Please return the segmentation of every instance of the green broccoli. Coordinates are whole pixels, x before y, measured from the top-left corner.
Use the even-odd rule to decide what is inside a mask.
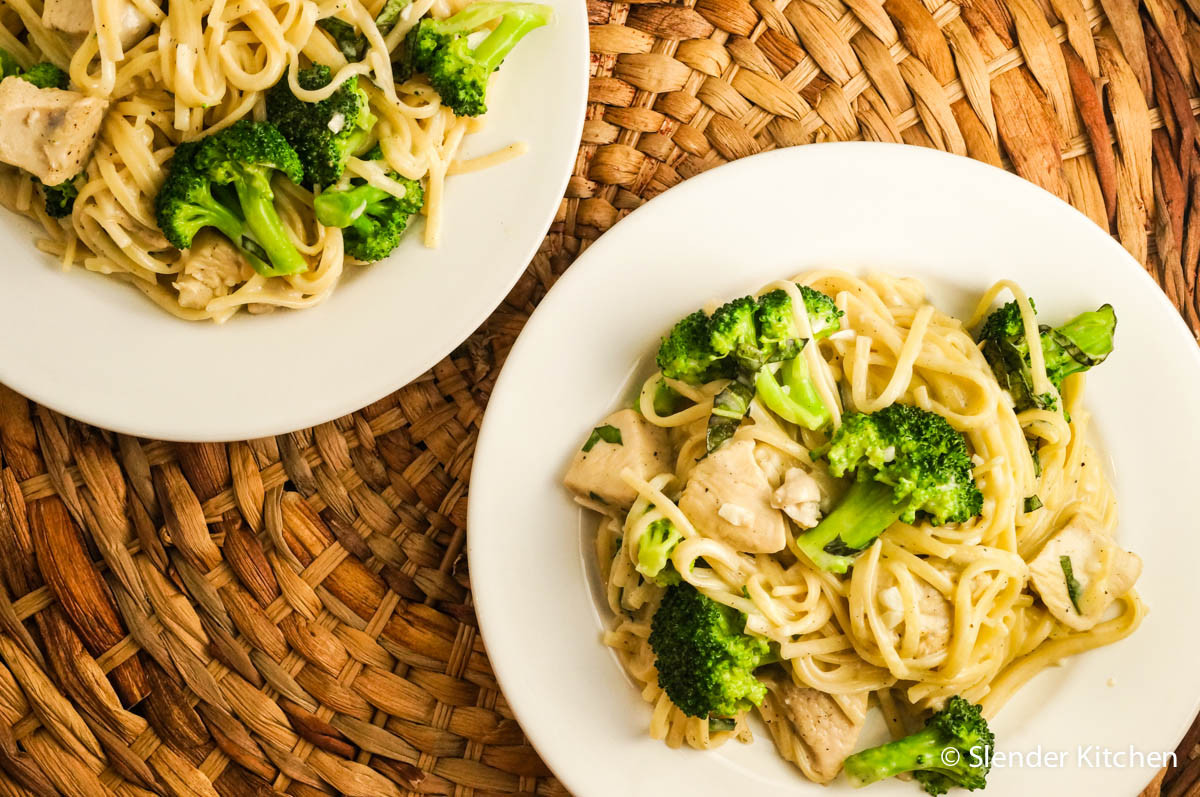
[[[10,76],[19,76],[23,70],[15,57],[7,50],[0,48],[0,80]]]
[[[858,555],[895,521],[915,522],[918,512],[934,525],[966,521],[982,512],[982,495],[975,484],[964,438],[940,415],[911,406],[895,404],[871,414],[854,413],[846,416],[823,453],[832,474],[838,477],[855,471],[856,479],[838,505],[819,524],[798,537],[799,548],[822,570],[844,574]]]
[[[69,85],[69,75],[63,70],[50,62],[41,62],[34,65],[20,75],[21,78],[31,83],[38,88],[52,88],[66,90]]]
[[[62,218],[68,216],[72,213],[75,201],[79,191],[79,176],[53,186],[47,186],[36,180],[41,187],[47,214],[54,218]]]
[[[843,768],[849,782],[856,787],[861,787],[904,772],[911,772],[929,795],[942,795],[955,786],[973,790],[985,788],[994,746],[994,737],[979,707],[958,696],[949,697],[943,709],[932,715],[922,730],[901,739],[854,754],[845,759]]]
[[[656,361],[665,376],[696,384],[719,378],[736,378],[715,400],[708,438],[709,452],[731,436],[748,410],[755,391],[764,404],[786,420],[815,430],[829,422],[829,413],[817,393],[800,352],[808,340],[801,337],[792,312],[792,300],[788,291],[774,290],[756,299],[744,296],[719,307],[710,317],[700,310],[680,320],[661,344]],[[799,286],[815,338],[827,337],[839,328],[842,313],[828,296],[806,286]],[[780,374],[785,380],[781,386],[767,364],[784,361]]]
[[[983,352],[999,383],[1012,397],[1017,412],[1035,408],[1054,410],[1059,406],[1053,393],[1035,394],[1032,380],[1030,352],[1018,304],[1014,300],[996,310],[986,319],[977,336]],[[1099,364],[1112,352],[1116,318],[1112,305],[1105,304],[1096,310],[1082,313],[1058,328],[1041,325],[1039,329],[1047,376],[1056,389],[1060,389],[1066,377]]]
[[[679,321],[662,341],[657,356],[657,363],[664,376],[693,384],[701,384],[719,377],[732,375],[732,362],[721,358],[712,350],[709,334],[709,316],[702,310],[698,310]]]
[[[313,202],[316,218],[323,225],[344,228],[344,247],[348,255],[369,263],[384,258],[398,245],[412,215],[420,210],[424,202],[424,192],[419,181],[406,179],[393,172],[388,175],[405,186],[407,195],[402,199],[356,178],[349,188],[322,191]],[[368,153],[367,159],[378,159],[382,155],[377,148]]]
[[[364,149],[377,118],[370,112],[368,97],[359,85],[357,76],[351,76],[327,98],[315,103],[302,101],[294,96],[285,77],[267,92],[267,119],[278,128],[297,153],[304,169],[305,185],[332,186],[341,177],[349,158]],[[300,87],[307,91],[327,87],[333,78],[329,66],[316,64],[299,72],[297,78]]]
[[[689,716],[704,717],[731,717],[753,705],[760,705],[766,693],[766,686],[754,676],[754,669],[777,660],[766,639],[745,634],[745,617],[735,610],[712,600],[685,582],[668,588],[653,617],[649,641],[656,658],[658,682],[673,703]]]
[[[67,89],[69,82],[69,76],[64,70],[49,62],[41,62],[32,66],[27,70],[22,69],[16,58],[8,51],[0,48],[0,79],[12,76],[20,77],[39,88],[48,88]]]
[[[682,539],[682,535],[674,524],[669,519],[661,518],[650,523],[639,539],[636,568],[646,579],[657,580],[668,572],[678,575],[670,565],[670,556],[675,547]]]
[[[831,419],[830,412],[818,393],[810,375],[806,359],[798,355],[782,365],[776,373],[765,367],[759,371],[755,378],[756,393],[764,405],[786,421],[814,430],[824,427]]]
[[[665,376],[694,384],[700,384],[712,379],[739,373],[752,376],[765,364],[793,359],[805,344],[793,319],[790,294],[776,289],[756,299],[746,297],[736,299],[720,307],[709,317],[702,311],[697,311],[681,320],[661,343],[657,362]],[[806,286],[799,286],[811,321],[815,338],[826,337],[838,328],[841,311],[836,308],[831,298]]]
[[[303,170],[296,153],[271,123],[242,120],[221,131],[197,141],[180,144],[170,162],[167,176],[156,198],[156,214],[158,225],[170,243],[181,249],[189,248],[197,231],[205,227],[213,227],[224,233],[243,254],[257,272],[267,277],[305,272],[309,265],[289,237],[273,203],[274,194],[270,181],[277,171],[297,184],[303,179]]]
[[[489,77],[520,40],[531,31],[548,23],[552,16],[552,9],[546,5],[512,2],[477,2],[448,18],[440,20],[424,18],[407,33],[400,61],[394,69],[401,80],[413,72],[424,72],[446,106],[459,116],[478,116],[486,112],[486,94]],[[469,37],[484,30],[497,19],[498,23],[476,47],[471,47]]]

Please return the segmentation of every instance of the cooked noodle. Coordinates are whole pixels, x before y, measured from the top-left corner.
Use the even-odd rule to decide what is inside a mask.
[[[817,388],[837,423],[845,411],[871,412],[898,401],[941,414],[966,437],[984,504],[980,516],[958,525],[894,524],[857,559],[845,577],[816,569],[796,546],[794,528],[784,552],[750,555],[702,534],[674,502],[705,447],[705,425],[724,379],[697,387],[668,379],[668,384],[695,404],[671,416],[659,416],[653,403],[660,372],[645,381],[636,405],[650,424],[670,429],[677,456],[670,469],[645,480],[625,469],[621,477],[638,496],[628,514],[594,502],[581,502],[604,512],[596,538],[596,553],[615,622],[603,640],[615,650],[653,708],[649,729],[652,737],[705,749],[750,732],[742,715],[734,732],[709,734],[706,723],[675,708],[659,686],[650,643],[651,619],[665,589],[638,575],[632,554],[648,525],[665,516],[684,537],[670,555],[675,571],[704,594],[747,615],[746,630],[776,643],[793,683],[829,693],[852,721],[859,719],[869,692],[897,735],[904,734],[907,714],[938,707],[952,694],[980,704],[990,717],[1031,677],[1067,657],[1123,639],[1137,628],[1146,609],[1134,590],[1118,597],[1107,618],[1088,631],[1075,631],[1056,620],[1030,590],[1029,563],[1046,541],[1074,520],[1111,539],[1117,520],[1116,503],[1100,457],[1088,444],[1089,415],[1083,404],[1084,377],[1077,374],[1064,381],[1061,399],[1071,421],[1058,411],[1032,410],[1017,415],[969,332],[1002,290],[1014,294],[1031,340],[1039,329],[1027,296],[1014,283],[1000,282],[981,298],[976,316],[965,324],[926,303],[924,287],[915,280],[876,275],[859,278],[835,271],[816,271],[795,279],[834,298],[842,312],[842,332],[803,349]],[[811,472],[825,494],[839,489],[824,464],[809,455],[826,437],[783,422],[756,399],[731,441],[753,440],[758,454]],[[782,707],[773,693],[758,708],[783,756],[812,777],[808,754],[788,723],[779,721]],[[929,588],[950,604],[949,636],[930,651],[922,642],[922,590]],[[802,335],[811,333],[803,302],[791,280],[763,287],[788,290]],[[1035,390],[1052,390],[1039,347],[1032,346]],[[881,595],[892,586],[900,593],[900,606],[883,606]],[[1039,440],[1040,476],[1036,471],[1026,436]],[[1043,506],[1026,512],[1025,497],[1037,495]]]
[[[372,113],[380,120],[371,136],[379,139],[387,167],[426,186],[424,243],[438,245],[446,175],[489,167],[523,152],[519,144],[481,158],[462,161],[457,157],[465,137],[479,128],[481,120],[454,116],[422,76],[394,85],[390,52],[425,13],[444,18],[467,4],[454,0],[414,0],[384,39],[374,21],[385,0],[342,0],[320,3],[310,0],[172,0],[161,7],[156,0],[131,0],[151,24],[143,39],[122,48],[116,21],[126,2],[93,0],[94,30],[78,47],[67,35],[43,25],[39,0],[7,0],[0,32],[0,44],[26,65],[43,59],[68,69],[73,89],[111,102],[71,216],[60,221],[47,215],[37,198],[32,176],[17,169],[0,165],[0,204],[36,220],[45,231],[37,245],[63,262],[128,281],[167,311],[183,319],[224,321],[244,307],[254,312],[312,306],[329,296],[350,259],[343,252],[341,230],[323,227],[313,217],[311,192],[277,179],[275,204],[297,247],[310,263],[308,272],[269,279],[243,267],[243,280],[198,307],[184,300],[175,285],[185,260],[162,236],[155,225],[154,198],[176,145],[226,128],[240,119],[265,119],[265,92],[285,76],[295,96],[310,103],[328,97],[348,76],[363,75]],[[350,63],[317,21],[334,15],[364,31],[368,47],[362,61]],[[352,161],[347,172],[391,193],[404,191],[377,162]],[[297,84],[297,71],[307,62],[329,65],[335,78],[324,90],[304,91]]]

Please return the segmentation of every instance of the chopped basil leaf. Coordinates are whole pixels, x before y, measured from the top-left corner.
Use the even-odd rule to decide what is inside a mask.
[[[1024,511],[1028,513],[1032,512],[1044,506],[1044,505],[1039,496],[1035,494],[1024,499]]]
[[[714,398],[714,404],[709,420],[706,438],[706,450],[710,453],[732,437],[748,412],[750,403],[754,395],[754,391],[752,387],[740,381],[733,381]]]
[[[1082,586],[1074,576],[1071,560],[1069,556],[1064,555],[1060,557],[1060,564],[1064,574],[1068,595],[1077,614],[1082,614],[1078,603],[1082,593]]]
[[[604,425],[594,429],[582,448],[583,453],[590,452],[598,442],[604,442],[616,445],[623,445],[621,433],[620,429],[611,425]]]
[[[387,1],[375,20],[377,26],[381,35],[386,36],[401,18],[403,10],[410,5],[411,0],[387,0]]]
[[[317,25],[328,33],[334,40],[342,54],[348,61],[357,61],[362,59],[367,46],[367,39],[358,33],[357,29],[352,25],[336,17],[328,17],[317,21]]]
[[[734,731],[737,721],[733,718],[711,717],[711,715],[708,720],[709,733]]]
[[[823,547],[822,551],[833,556],[852,557],[862,552],[862,549],[852,547],[839,536]]]

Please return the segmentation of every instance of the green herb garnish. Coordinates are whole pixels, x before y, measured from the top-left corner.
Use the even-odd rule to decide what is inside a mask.
[[[1060,557],[1060,564],[1064,574],[1068,595],[1074,608],[1078,614],[1082,614],[1078,603],[1082,593],[1082,587],[1078,580],[1074,577],[1071,560],[1069,556],[1064,555]]]
[[[610,444],[619,445],[623,445],[621,433],[620,429],[611,425],[603,425],[605,426],[596,427],[586,441],[582,448],[583,453],[590,452],[598,442],[602,441]]]

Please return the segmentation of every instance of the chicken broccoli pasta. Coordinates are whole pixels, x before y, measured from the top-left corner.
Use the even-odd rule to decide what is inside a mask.
[[[1101,460],[1089,443],[1084,374],[1112,352],[1117,315],[1109,304],[1094,309],[1036,306],[1017,285],[1002,281],[984,294],[965,323],[936,309],[914,279],[815,271],[682,318],[661,340],[654,371],[631,404],[602,419],[574,454],[564,483],[579,503],[600,516],[594,547],[613,620],[605,635],[650,704],[649,733],[671,746],[714,747],[732,738],[749,742],[753,714],[762,719],[780,754],[813,782],[828,783],[841,773],[856,786],[907,773],[929,794],[986,786],[987,767],[977,752],[995,745],[988,723],[1017,689],[1045,667],[1132,634],[1146,611],[1134,588],[1142,561],[1115,540],[1116,504]],[[894,740],[864,751],[858,737],[873,706],[882,712]]]
[[[533,3],[448,0],[351,0],[323,5],[312,0],[174,0],[8,0],[0,18],[0,203],[41,223],[40,247],[63,261],[126,281],[181,319],[224,321],[244,307],[251,312],[308,307],[328,297],[347,264],[380,261],[396,247],[415,216],[423,214],[425,244],[437,245],[446,176],[492,165],[523,152],[520,144],[469,161],[458,156],[463,140],[481,125],[492,75],[522,38],[552,20],[549,7]]]

